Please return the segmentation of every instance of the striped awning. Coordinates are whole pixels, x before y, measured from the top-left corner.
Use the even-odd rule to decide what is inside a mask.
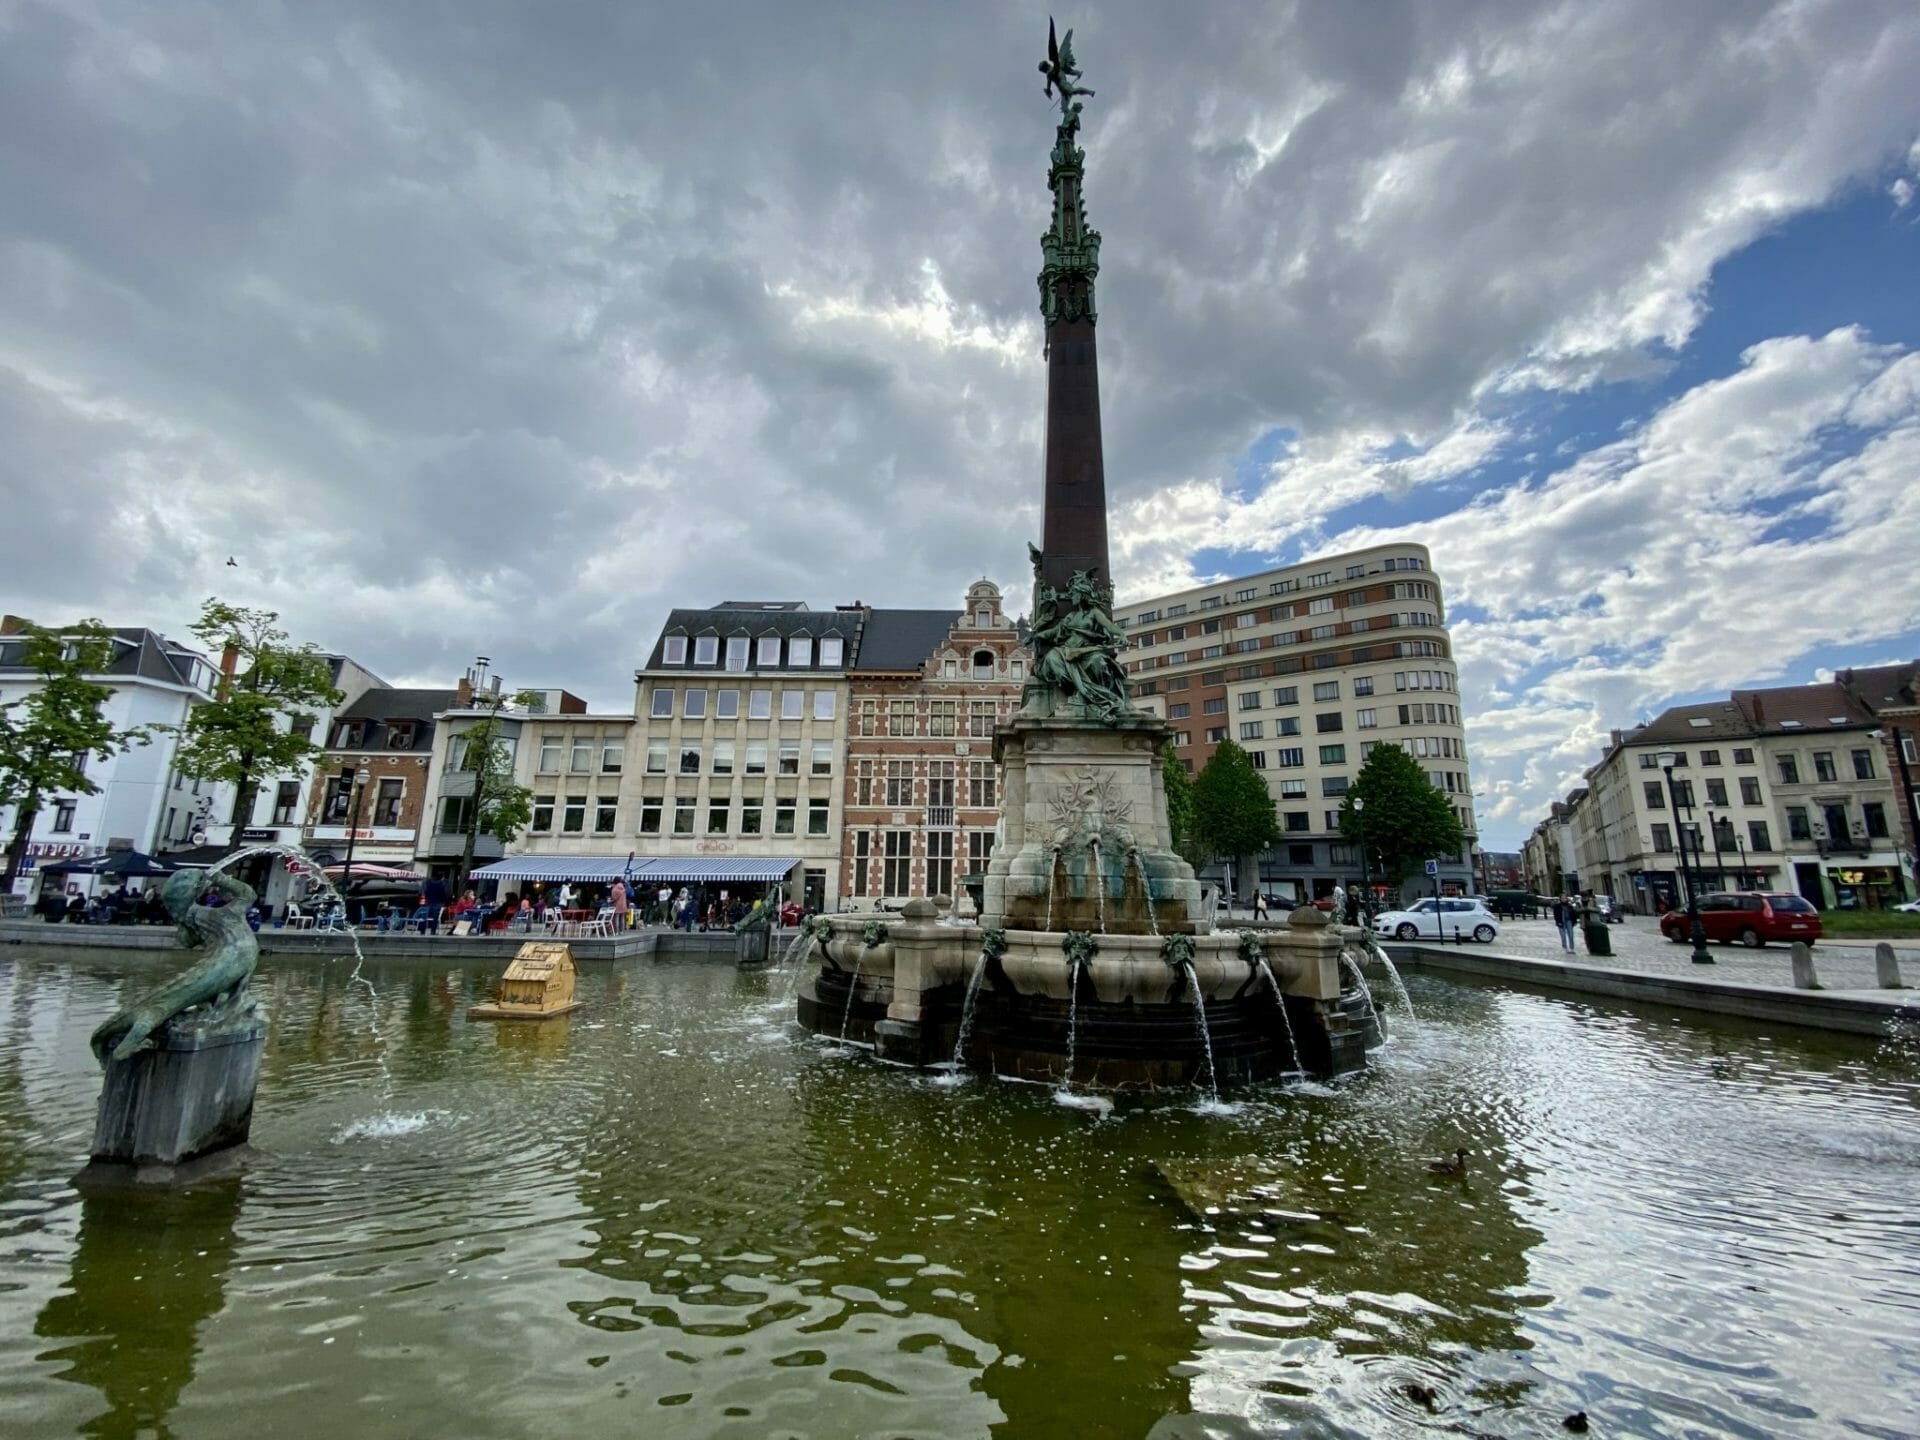
[[[507,879],[528,881],[610,883],[632,869],[636,871],[645,863],[637,857],[630,862],[628,857],[529,856],[511,857],[474,868],[470,875],[475,879]]]
[[[783,879],[802,863],[799,857],[705,859],[704,858],[648,858],[643,869],[637,869],[635,877],[639,883],[693,883],[770,882]]]
[[[610,884],[616,878],[627,878],[640,885],[653,884],[768,883],[783,879],[802,863],[799,857],[729,858],[619,856],[606,857],[522,855],[475,867],[470,876],[477,879]]]

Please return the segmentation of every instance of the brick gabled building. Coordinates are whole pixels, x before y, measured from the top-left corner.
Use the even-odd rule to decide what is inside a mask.
[[[963,610],[875,610],[868,612],[850,684],[840,891],[850,909],[870,910],[918,897],[955,896],[961,877],[986,869],[1000,816],[999,780],[992,752],[992,731],[1018,707],[1031,659],[1020,628],[1006,616],[998,587],[983,579],[969,587]]]

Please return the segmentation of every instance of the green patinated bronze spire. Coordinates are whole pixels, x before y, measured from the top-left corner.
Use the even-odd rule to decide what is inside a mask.
[[[1074,61],[1071,30],[1059,42],[1050,21],[1048,59],[1040,64],[1049,97],[1057,90],[1061,116],[1048,174],[1053,197],[1052,225],[1042,238],[1044,263],[1039,279],[1048,365],[1042,547],[1034,552],[1033,687],[1054,713],[1073,712],[1094,723],[1114,724],[1131,711],[1125,674],[1118,658],[1125,639],[1111,620],[1111,589],[1095,330],[1094,282],[1098,272],[1100,235],[1087,226],[1082,199],[1084,153],[1074,144],[1082,108],[1078,97],[1091,96]]]
[[[1087,225],[1082,194],[1085,153],[1073,143],[1083,109],[1076,96],[1092,96],[1094,91],[1077,83],[1082,72],[1075,66],[1070,29],[1063,44],[1057,42],[1050,19],[1049,58],[1038,67],[1047,77],[1046,92],[1051,98],[1057,88],[1061,118],[1050,160],[1049,185],[1054,197],[1052,225],[1042,237],[1043,267],[1038,277],[1042,313],[1050,327],[1055,321],[1095,321],[1094,282],[1099,270],[1100,234]]]

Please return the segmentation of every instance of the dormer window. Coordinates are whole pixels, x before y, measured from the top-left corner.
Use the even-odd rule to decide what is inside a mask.
[[[719,641],[717,635],[701,635],[695,638],[694,661],[695,665],[714,665],[718,659]]]
[[[388,727],[387,748],[391,750],[411,750],[414,744],[414,728],[411,722],[391,722]]]
[[[978,628],[991,628],[993,621],[993,612],[991,606],[982,606],[977,608],[975,614],[975,623]]]
[[[756,662],[757,666],[777,668],[780,663],[780,638],[776,635],[764,635],[758,639]]]
[[[362,745],[364,737],[364,722],[354,720],[340,722],[335,726],[333,748],[342,749],[357,749]]]
[[[727,637],[726,646],[725,670],[735,672],[743,672],[747,667],[750,639],[745,635],[736,635]]]
[[[790,667],[810,667],[812,663],[813,639],[808,636],[795,635],[788,640],[788,663]]]
[[[819,649],[819,664],[823,667],[838,667],[844,663],[844,640],[836,635],[821,638]]]
[[[685,665],[687,657],[687,637],[683,635],[669,635],[664,638],[661,659],[664,665]]]
[[[990,680],[994,678],[996,666],[996,658],[993,651],[984,649],[974,652],[972,659],[972,668],[973,678],[977,680]]]

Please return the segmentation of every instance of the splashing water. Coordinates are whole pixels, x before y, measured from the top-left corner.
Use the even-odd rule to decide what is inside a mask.
[[[843,1044],[847,1043],[847,1038],[851,1015],[861,970],[867,948],[863,944],[857,953],[854,969],[849,984],[845,1009],[843,1013],[843,1023],[839,1038]]]
[[[333,1143],[338,1144],[357,1139],[392,1139],[412,1134],[426,1128],[436,1118],[449,1114],[444,1110],[414,1112],[407,1114],[384,1112],[364,1117],[341,1126],[333,1138]]]
[[[799,987],[809,968],[807,964],[813,933],[803,924],[782,955],[780,964],[788,972],[782,993],[782,1004],[790,1004],[796,1001]]]
[[[1051,932],[1051,921],[1055,888],[1054,873],[1059,864],[1062,849],[1056,845],[1050,850],[1050,862],[1047,874],[1047,902],[1043,927],[1044,931]]]
[[[1089,883],[1093,890],[1096,910],[1096,932],[1104,935],[1104,913],[1105,883],[1102,869],[1099,843],[1097,837],[1089,840]]]
[[[1138,849],[1134,848],[1128,851],[1129,858],[1141,883],[1146,908],[1150,934],[1157,938],[1159,934],[1149,876],[1146,868],[1140,858]]]
[[[1289,1012],[1279,985],[1266,959],[1262,957],[1258,963],[1258,967],[1273,995],[1281,1015],[1288,1039],[1293,1073],[1305,1073],[1300,1060],[1297,1043]]]
[[[1380,1019],[1380,1012],[1364,974],[1349,950],[1343,947],[1340,953],[1340,962],[1352,975],[1359,991],[1365,999],[1368,1009],[1369,1018],[1377,1023]]]
[[[1416,1019],[1412,1000],[1403,979],[1390,957],[1371,935],[1363,936],[1363,945],[1382,965],[1386,971],[1395,996],[1400,1002],[1409,1021]]]
[[[1220,1102],[1216,1072],[1204,1002],[1194,966],[1189,963],[1184,966],[1192,993],[1196,1022],[1206,1058],[1207,1068],[1209,1100],[1217,1107]]]
[[[1079,966],[1070,960],[1068,965],[1069,987],[1069,1027],[1067,1041],[1066,1066],[1061,1085],[1056,1093],[1056,1097],[1071,1093],[1072,1081],[1076,1055],[1077,1000]]]
[[[965,992],[952,1063],[957,1074],[964,1066],[966,1045],[972,1025],[977,993],[989,961],[991,952],[984,947],[977,960]]]
[[[208,867],[210,871],[223,871],[247,859],[264,856],[280,857],[299,862],[303,874],[311,867],[313,881],[327,894],[331,902],[329,915],[335,907],[349,939],[355,962],[347,981],[348,989],[363,989],[367,999],[366,1027],[376,1042],[376,1057],[381,1077],[383,1092],[391,1089],[392,1078],[387,1056],[387,1047],[378,1022],[379,996],[371,981],[364,974],[366,956],[345,897],[304,852],[283,844],[267,843],[236,850]],[[338,927],[330,925],[328,930],[337,931]]]

